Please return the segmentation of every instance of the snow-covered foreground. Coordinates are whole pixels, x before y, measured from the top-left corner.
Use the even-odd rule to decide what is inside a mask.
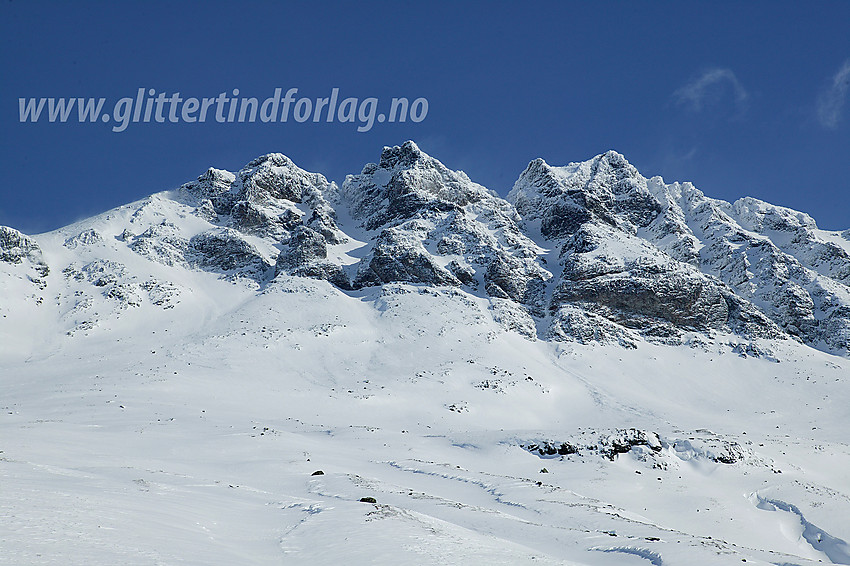
[[[767,343],[773,354],[737,353],[738,336],[694,337],[689,346],[640,344],[638,348],[529,340],[494,323],[487,299],[453,289],[396,284],[344,292],[323,281],[281,276],[260,291],[194,271],[190,289],[173,309],[132,309],[85,334],[52,336],[62,320],[36,320],[37,307],[29,303],[4,312],[0,391],[0,563],[105,565],[196,564],[643,564],[666,565],[850,563],[850,361],[786,340]]]

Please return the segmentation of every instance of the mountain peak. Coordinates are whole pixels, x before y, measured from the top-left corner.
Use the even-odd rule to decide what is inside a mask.
[[[616,168],[632,167],[629,161],[625,157],[624,155],[614,150],[609,150],[604,153],[597,156],[594,159],[608,164]]]
[[[417,161],[423,158],[431,158],[421,150],[413,140],[408,140],[400,146],[385,146],[382,151],[379,166],[383,168],[390,169],[397,167],[410,167]]]
[[[451,170],[438,160],[425,153],[411,140],[399,146],[387,147],[383,149],[379,163],[368,163],[359,175],[349,175],[343,184],[342,192],[352,204],[352,212],[355,218],[366,219],[366,225],[371,229],[387,222],[389,218],[407,218],[424,207],[435,207],[439,209],[448,209],[493,196],[491,192],[482,186],[470,180],[464,172]]]
[[[245,166],[245,168],[257,167],[264,165],[278,167],[296,167],[294,162],[287,156],[278,152],[271,153],[265,154],[254,159]]]

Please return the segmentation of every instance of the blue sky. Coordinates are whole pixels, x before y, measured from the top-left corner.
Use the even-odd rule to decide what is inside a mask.
[[[260,154],[277,151],[337,182],[378,158],[382,147],[413,139],[427,152],[504,196],[529,161],[539,156],[555,166],[585,159],[612,148],[624,154],[644,175],[693,182],[710,196],[727,200],[749,195],[811,213],[825,229],[850,229],[850,2],[529,2],[480,4],[469,2],[239,2],[27,2],[3,0],[0,6],[0,161],[4,175],[0,199],[0,223],[32,233],[51,229],[193,179],[210,166],[234,170]],[[239,123],[133,123],[117,134],[108,123],[19,123],[19,97],[105,97],[106,108],[144,88],[185,97],[214,97],[223,92],[262,99],[294,87],[299,97],[326,98],[336,86],[341,97],[428,99],[428,114],[420,123],[377,123],[367,132],[357,132],[357,124],[333,122]]]

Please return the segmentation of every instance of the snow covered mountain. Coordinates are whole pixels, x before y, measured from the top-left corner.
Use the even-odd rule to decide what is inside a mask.
[[[235,173],[211,168],[195,181],[49,233],[31,236],[0,226],[0,501],[7,517],[0,526],[1,563],[170,564],[480,563],[625,564],[767,564],[850,563],[850,437],[850,232],[824,232],[808,215],[746,197],[733,203],[710,199],[692,185],[645,178],[615,151],[559,168],[538,159],[528,165],[505,200],[408,143],[390,148],[340,186],[276,153],[262,156]]]

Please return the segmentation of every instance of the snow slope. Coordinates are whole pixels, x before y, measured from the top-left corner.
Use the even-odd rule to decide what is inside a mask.
[[[0,564],[707,564],[850,564],[850,360],[790,337],[756,289],[748,298],[701,262],[708,239],[682,207],[682,242],[693,236],[696,255],[686,262],[649,223],[629,229],[624,220],[641,217],[633,202],[601,227],[599,209],[568,233],[543,235],[541,219],[509,205],[406,144],[347,182],[342,190],[274,153],[235,174],[213,170],[177,192],[160,194],[51,233],[28,237],[5,231],[0,276]],[[703,326],[656,316],[652,327],[673,329],[662,338],[629,321],[651,319],[642,305],[605,310],[603,302],[569,302],[561,294],[583,253],[621,262],[604,276],[662,265],[657,280],[683,273],[761,315],[753,324],[776,329],[764,336],[722,323]],[[558,311],[568,307],[621,338],[612,340],[547,335]],[[798,242],[782,241],[753,219],[766,209],[751,203],[726,216],[792,258],[804,255]],[[357,281],[390,231],[399,263],[375,263],[387,281]],[[367,185],[417,205],[385,211],[385,193],[358,212],[352,192]],[[819,262],[798,260],[822,288],[832,284],[838,262]],[[583,230],[603,235],[594,251],[560,253]],[[831,241],[804,218],[800,225],[822,241]],[[448,182],[449,194],[420,181]],[[458,279],[427,282],[442,270]]]

